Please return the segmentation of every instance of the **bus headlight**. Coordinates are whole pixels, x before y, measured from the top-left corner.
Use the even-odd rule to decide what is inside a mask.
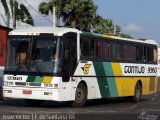
[[[4,90],[4,93],[12,93],[12,90]]]
[[[54,84],[54,88],[58,88],[58,84]]]
[[[51,84],[46,84],[45,82],[44,87],[53,87],[53,85]]]
[[[44,95],[52,96],[52,92],[44,92]]]
[[[4,84],[6,86],[11,86],[15,84],[12,82],[5,81]]]

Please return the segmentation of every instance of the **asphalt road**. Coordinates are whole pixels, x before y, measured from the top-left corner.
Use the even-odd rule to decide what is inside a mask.
[[[81,108],[72,108],[69,106],[64,102],[61,103],[49,101],[43,103],[41,106],[37,107],[28,107],[24,100],[6,100],[0,101],[0,120],[69,120],[67,119],[74,120],[104,120],[102,119],[109,120],[160,120],[160,87],[159,90],[157,94],[152,95],[148,96],[144,96],[139,103],[132,103],[125,98],[118,98],[110,99],[96,100],[88,101],[85,107]]]

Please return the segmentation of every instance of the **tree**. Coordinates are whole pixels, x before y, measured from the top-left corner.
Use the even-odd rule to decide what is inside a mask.
[[[122,33],[121,32],[120,37],[126,38],[133,39],[133,37],[127,34]]]
[[[98,6],[95,6],[92,0],[68,0],[68,1],[64,8],[64,12],[67,14],[64,16],[64,18],[66,21],[66,25],[77,28],[81,30],[90,31],[93,26],[94,20],[96,15],[97,7]]]
[[[49,15],[49,13],[52,13],[53,7],[56,7],[56,14],[58,21],[57,25],[59,26],[61,24],[59,23],[60,19],[62,19],[65,25],[71,27],[76,28],[83,31],[91,31],[100,33],[109,34],[114,34],[114,33],[119,35],[121,31],[121,30],[120,26],[114,24],[112,19],[105,19],[100,16],[96,14],[97,8],[96,4],[95,6],[92,0],[51,0],[48,2],[44,2],[40,3],[38,8],[40,13],[44,15]],[[121,35],[124,37],[131,37],[131,36],[124,34]]]
[[[83,30],[89,30],[92,26],[93,20],[95,17],[96,12],[97,8],[97,6],[95,6],[92,0],[52,0],[49,2],[44,2],[40,3],[39,7],[39,11],[43,14],[48,15],[50,11],[52,14],[52,7],[55,6],[56,8],[56,14],[59,22],[60,18],[62,18],[66,26],[69,26],[77,28]]]
[[[112,34],[114,33],[114,28],[115,24],[114,26],[113,21],[112,19],[105,19],[98,15],[97,15],[95,19],[93,20],[95,21],[94,26],[94,31],[99,33],[103,33]]]
[[[8,8],[6,0],[1,0],[1,2],[2,4],[6,15],[10,15],[9,8]]]
[[[31,15],[28,10],[25,6],[24,4],[20,4],[20,6],[16,0],[15,2],[15,6],[16,16],[16,20],[18,20],[25,23],[32,25],[34,25],[34,21]],[[11,10],[12,16],[13,14],[13,6],[14,8],[13,4],[13,0],[10,0],[10,4]]]
[[[32,17],[27,8],[22,4],[20,6],[19,12],[20,10],[19,14],[20,12],[20,14],[16,16],[19,16],[21,21],[27,23],[31,25],[34,25],[34,22]]]
[[[17,1],[15,1],[15,6],[16,16],[16,20],[18,20],[24,22],[28,24],[34,25],[34,21],[31,15],[26,7],[22,4],[19,5]],[[6,15],[13,16],[13,0],[10,0],[9,3],[11,4],[7,4],[6,0],[1,0],[1,2],[2,4]],[[11,12],[10,14],[9,8],[10,6]]]
[[[59,26],[61,24],[59,23],[61,16],[62,18],[64,11],[63,13],[63,8],[66,2],[65,0],[52,0],[48,2],[44,2],[40,3],[38,8],[40,13],[45,15],[49,15],[50,12],[53,13],[53,7],[57,8],[56,9],[57,23],[54,23]]]

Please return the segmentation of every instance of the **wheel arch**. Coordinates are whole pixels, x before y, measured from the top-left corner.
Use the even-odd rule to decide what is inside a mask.
[[[86,82],[83,80],[81,81],[80,81],[78,85],[80,84],[84,84],[88,92],[88,87]]]
[[[76,107],[77,108],[81,107],[85,105],[86,101],[88,98],[88,90],[87,83],[83,80],[82,80],[77,84],[76,92],[77,90],[77,88],[80,87],[81,87],[82,90],[83,88],[83,95],[82,93],[83,97],[83,100],[79,101],[81,102],[78,102],[79,96],[75,91],[75,99],[69,103],[72,107]],[[76,101],[76,96],[78,98]],[[81,92],[82,92],[82,91],[81,90]]]
[[[140,84],[142,89],[142,94],[143,92],[143,87],[142,80],[138,79],[140,80],[137,80],[136,84],[135,82],[135,87],[137,83],[138,84],[139,83]]]
[[[84,84],[85,88],[86,86],[87,94],[87,99],[88,97],[88,87],[87,83],[83,80],[82,81],[81,80],[77,86],[77,88],[79,84]]]
[[[136,84],[139,83],[141,85],[142,95],[143,93],[143,85],[141,80],[138,80]]]
[[[142,86],[140,87],[143,87],[142,82],[141,80],[138,80],[136,84],[138,83]]]

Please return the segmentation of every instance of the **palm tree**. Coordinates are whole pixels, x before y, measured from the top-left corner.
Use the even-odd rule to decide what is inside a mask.
[[[60,25],[60,21],[59,23],[61,17],[63,14],[63,8],[65,4],[65,0],[52,0],[48,2],[44,2],[40,3],[38,8],[40,13],[45,15],[49,15],[50,12],[53,13],[53,7],[57,8],[56,9],[57,23],[54,23],[59,26]]]
[[[133,39],[133,37],[131,35],[123,33],[122,34],[121,32],[120,37]]]
[[[9,9],[7,4],[6,0],[1,0],[1,2],[2,4],[6,15],[10,15]]]
[[[18,3],[19,2],[15,1],[15,6],[16,16],[16,20],[18,20],[24,22],[28,24],[34,25],[34,21],[31,15],[26,7],[22,4],[20,4],[20,8]],[[9,7],[7,4],[6,0],[1,0],[1,2],[2,4],[6,15],[12,16],[13,14],[13,0],[10,0],[10,5]],[[10,14],[9,8],[10,7],[11,11],[11,12]]]
[[[113,20],[111,19],[105,19],[98,15],[97,15],[95,20],[96,24],[95,23],[94,29],[96,32],[103,33],[107,33],[112,34],[114,31],[114,27]]]
[[[34,25],[34,21],[31,15],[26,7],[22,4],[20,6],[19,12],[20,10],[19,14],[20,13],[19,15],[16,15],[20,17],[21,21],[27,23],[31,25]]]
[[[91,31],[92,29],[95,31],[102,33],[108,33],[113,34],[114,32],[114,27],[113,20],[111,19],[105,19],[98,15],[96,15],[97,7],[93,2],[92,0],[52,0],[48,2],[44,2],[40,3],[39,7],[39,11],[40,13],[45,15],[49,15],[49,13],[52,13],[53,7],[53,6],[56,7],[56,14],[58,21],[60,21],[60,19],[61,17],[66,26],[77,28],[77,29],[85,31]],[[117,31],[119,30],[120,32],[120,28],[121,27],[117,26],[119,29],[117,29]],[[59,25],[59,22],[58,23],[57,25]]]
[[[92,0],[68,0],[68,2],[66,2],[66,4],[64,8],[64,10],[66,14],[64,17],[64,18],[66,21],[66,25],[68,25],[72,27],[75,27],[82,30],[88,30],[86,31],[90,30],[93,25],[93,22],[95,18],[96,14],[97,6],[95,6]]]
[[[96,12],[97,8],[98,7],[94,5],[92,0],[52,0],[49,2],[44,2],[40,3],[39,7],[39,11],[43,14],[48,15],[50,11],[52,14],[52,7],[55,6],[56,8],[56,12],[58,20],[60,20],[61,17],[66,26],[69,26],[77,28],[82,30],[86,30],[91,28],[93,19],[94,19]]]
[[[20,4],[20,6],[16,0],[15,2],[15,6],[16,16],[16,20],[18,20],[25,23],[32,25],[34,25],[34,21],[30,13],[27,8],[26,8],[24,4]],[[13,6],[14,8],[13,4],[13,0],[10,0],[10,4],[11,10],[12,16],[13,14]]]

